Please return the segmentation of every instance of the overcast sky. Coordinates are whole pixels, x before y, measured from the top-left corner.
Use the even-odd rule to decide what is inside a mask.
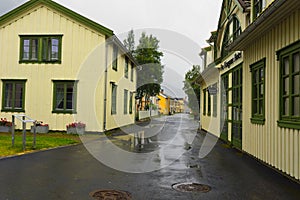
[[[113,30],[115,34],[123,41],[126,36],[128,31],[132,29],[135,31],[136,39],[137,44],[140,33],[144,31],[157,37],[160,41],[160,46],[165,56],[162,61],[165,66],[164,83],[164,87],[172,87],[168,90],[173,90],[175,95],[183,98],[184,94],[181,90],[185,72],[190,69],[193,64],[200,64],[201,60],[198,55],[201,47],[207,46],[205,40],[209,38],[210,32],[216,30],[221,8],[222,0],[187,0],[183,1],[167,0],[81,0],[53,0],[104,26]],[[0,15],[19,5],[27,0],[0,0]]]

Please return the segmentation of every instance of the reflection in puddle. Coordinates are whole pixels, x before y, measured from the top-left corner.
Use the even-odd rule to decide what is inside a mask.
[[[166,167],[179,160],[181,156],[191,148],[191,144],[197,133],[198,123],[197,122],[184,117],[183,121],[181,117],[172,117],[172,125],[167,125],[170,123],[164,123],[164,127],[159,127],[158,124],[163,124],[158,120],[157,124],[153,123],[145,129],[137,128],[138,131],[134,131],[129,127],[132,131],[131,133],[107,137],[107,140],[99,140],[85,144],[83,140],[84,144],[94,157],[104,164],[115,169],[126,172],[137,173],[148,172],[160,169]],[[174,165],[180,168],[187,167],[186,163],[185,162],[181,162]]]

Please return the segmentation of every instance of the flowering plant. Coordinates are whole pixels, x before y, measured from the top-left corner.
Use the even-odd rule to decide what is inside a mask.
[[[4,126],[11,127],[12,126],[12,122],[10,122],[5,118],[1,118],[0,122],[0,126]]]
[[[68,128],[72,128],[70,127],[77,128],[85,128],[86,126],[87,125],[81,122],[74,122],[72,123],[71,123],[65,126]]]
[[[41,121],[36,121],[36,126],[49,126],[49,124],[46,124]]]

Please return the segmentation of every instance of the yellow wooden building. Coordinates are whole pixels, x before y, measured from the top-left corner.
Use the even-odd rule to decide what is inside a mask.
[[[65,130],[67,124],[76,121],[86,122],[86,130],[99,132],[134,123],[134,111],[135,106],[134,93],[136,89],[136,65],[132,57],[111,30],[72,11],[50,0],[30,0],[19,7],[0,17],[0,79],[0,91],[1,109],[0,116],[10,119],[13,114],[24,113],[34,119],[41,120],[49,124],[51,130]]]
[[[300,1],[296,0],[261,0],[259,1],[252,1],[251,22],[239,37],[231,44],[230,49],[233,50],[243,51],[244,55],[243,72],[243,90],[248,92],[243,93],[243,101],[244,105],[243,114],[243,141],[242,146],[243,150],[282,172],[300,181],[300,71]]]
[[[241,79],[243,56],[242,52],[238,51],[228,51],[228,47],[241,33],[246,28],[250,15],[249,4],[244,3],[247,1],[241,1],[223,0],[217,31],[212,31],[209,39],[207,40],[208,46],[203,48],[199,55],[202,57],[204,69],[199,80],[201,87],[200,124],[201,128],[231,143],[236,147],[241,149],[242,147],[242,100],[242,79]]]
[[[230,143],[234,146],[262,161],[266,164],[286,175],[300,181],[300,46],[300,0],[253,0],[249,1],[241,0],[236,1],[224,0],[222,6],[218,29],[207,42],[211,43],[211,48],[203,48],[200,55],[213,58],[212,64],[207,63],[199,81],[203,88],[201,103],[201,122],[202,128]],[[218,69],[219,75],[215,77],[213,69]],[[210,126],[214,122],[218,123],[217,128]],[[217,110],[217,116],[213,117],[213,109]],[[235,18],[240,22],[240,26],[234,21]],[[213,95],[216,95],[216,102],[214,104]],[[231,20],[234,26],[229,25]],[[208,92],[212,89],[212,95]]]
[[[157,95],[158,99],[158,105],[159,113],[165,115],[166,115],[170,114],[171,110],[170,109],[171,98],[167,95],[162,92],[161,92]]]

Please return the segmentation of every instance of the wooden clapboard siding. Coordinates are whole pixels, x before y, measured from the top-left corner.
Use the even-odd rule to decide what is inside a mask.
[[[243,96],[244,101],[243,126],[243,150],[283,172],[299,180],[300,164],[300,131],[286,128],[281,128],[276,124],[279,119],[279,62],[276,58],[276,51],[300,39],[299,29],[300,25],[300,11],[297,10],[288,16],[250,45],[244,51],[244,77],[243,91],[251,91],[251,75],[249,66],[262,58],[266,58],[265,105],[265,118],[266,120],[264,125],[253,124],[250,122],[251,114],[251,92],[244,92]]]

